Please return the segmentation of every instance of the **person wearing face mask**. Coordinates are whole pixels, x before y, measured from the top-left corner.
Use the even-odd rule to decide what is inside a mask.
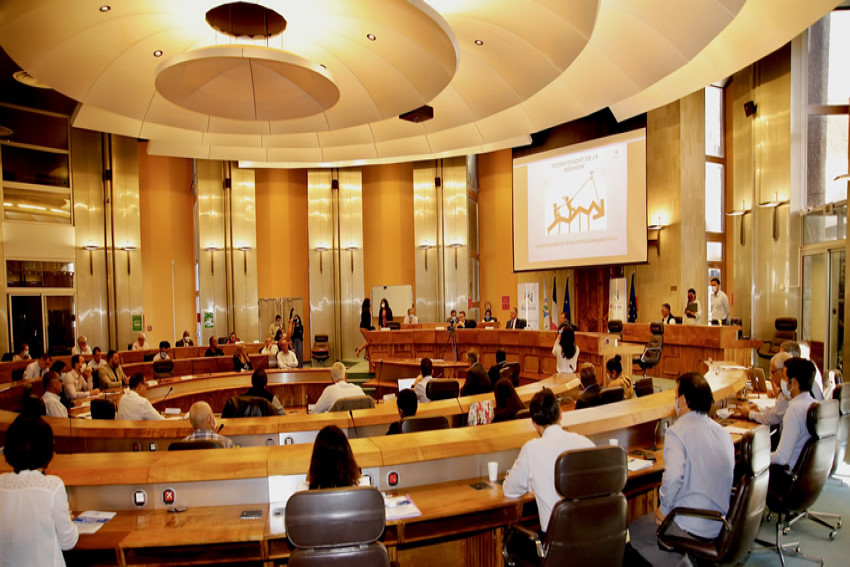
[[[736,417],[772,426],[778,425],[782,420],[787,410],[790,399],[781,391],[781,383],[785,375],[785,363],[793,357],[787,352],[780,352],[773,356],[770,363],[770,374],[772,389],[771,396],[777,400],[773,406],[763,409],[754,404],[739,404],[735,411]]]
[[[31,360],[31,357],[29,353],[29,349],[27,343],[21,343],[17,352],[13,357],[12,361],[18,361]]]
[[[419,324],[419,318],[415,314],[414,310],[412,307],[408,309],[407,314],[404,319],[403,322],[404,325]]]
[[[170,357],[167,351],[170,347],[170,343],[167,341],[161,341],[159,344],[159,353],[156,355],[155,360],[170,360]]]
[[[729,301],[727,295],[720,288],[720,280],[716,277],[711,277],[711,287],[712,293],[710,297],[710,304],[711,320],[713,324],[729,325],[731,318],[731,313]]]
[[[640,554],[642,558],[654,566],[691,565],[684,554],[660,550],[656,534],[657,528],[674,507],[683,507],[713,510],[725,515],[728,510],[735,463],[733,442],[728,432],[707,415],[714,401],[710,385],[701,374],[690,372],[678,377],[674,405],[678,419],[666,431],[664,442],[664,470],[660,492],[660,505],[655,512],[636,519],[629,527],[631,549]],[[706,519],[682,515],[676,517],[667,533],[678,536],[711,539],[716,538],[723,523]]]
[[[304,328],[300,316],[296,314],[295,315],[291,309],[290,315],[289,330],[289,335],[292,349],[296,356],[298,363],[297,368],[303,368],[303,346]]]
[[[793,357],[785,362],[785,374],[782,379],[781,388],[783,394],[790,399],[786,412],[782,419],[782,431],[779,443],[775,451],[771,453],[770,460],[771,464],[794,466],[804,445],[810,436],[806,424],[808,409],[816,401],[811,394],[811,390],[815,374],[815,367],[811,361],[797,357]]]
[[[701,304],[696,298],[696,293],[694,289],[690,288],[687,293],[687,303],[684,312],[684,316],[683,323],[687,325],[698,325],[702,324],[702,317]]]
[[[190,334],[187,329],[183,334],[182,339],[175,343],[175,347],[188,347],[195,346],[191,338]]]
[[[85,398],[100,393],[100,390],[93,388],[91,371],[86,369],[82,355],[77,354],[72,356],[71,361],[72,369],[64,374],[62,380],[66,396],[70,401],[79,398]]]
[[[388,323],[393,320],[393,314],[388,302],[385,298],[382,298],[379,312],[378,316],[379,322],[379,328],[387,327]]]
[[[88,362],[87,368],[92,371],[98,371],[107,365],[107,361],[102,357],[102,351],[100,347],[94,347],[93,352],[93,358]]]
[[[234,442],[229,438],[216,433],[217,424],[216,419],[210,406],[206,402],[200,401],[195,403],[190,407],[189,414],[189,419],[194,431],[184,439],[184,441],[207,440],[213,440],[221,442],[225,448],[235,448]]]

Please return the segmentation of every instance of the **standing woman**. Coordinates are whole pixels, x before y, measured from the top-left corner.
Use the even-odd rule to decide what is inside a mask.
[[[556,367],[558,373],[575,373],[577,368],[577,362],[579,354],[579,349],[575,343],[575,334],[572,328],[565,326],[559,332],[559,336],[554,345],[552,352],[556,359],[557,364]]]
[[[618,354],[606,362],[606,371],[608,382],[607,387],[613,387],[618,386],[624,388],[624,398],[627,399],[634,397],[634,392],[632,382],[630,378],[623,374],[622,361],[622,357]]]
[[[247,348],[244,342],[236,342],[236,352],[233,357],[233,365],[235,373],[254,369],[247,354]]]
[[[379,319],[379,328],[383,328],[387,327],[387,323],[393,320],[393,316],[392,311],[386,299],[382,297],[380,308],[378,319]]]
[[[299,315],[297,314],[291,316],[289,326],[289,336],[291,341],[292,349],[296,356],[298,363],[298,368],[303,368],[303,338],[304,328]]]
[[[45,470],[53,456],[53,433],[51,427],[40,417],[20,415],[7,430],[4,457],[15,472],[0,475],[0,561],[3,565],[32,565],[65,566],[62,550],[72,549],[78,541],[78,528],[71,519],[67,494],[63,481],[57,476],[45,474]]]
[[[359,347],[357,347],[355,352],[358,359],[360,354],[368,345],[368,341],[366,333],[374,329],[371,324],[372,319],[371,310],[371,302],[369,298],[364,299],[361,309],[360,331],[364,338],[364,343]]]

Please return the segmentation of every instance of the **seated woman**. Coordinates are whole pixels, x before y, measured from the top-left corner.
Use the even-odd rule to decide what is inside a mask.
[[[235,373],[254,369],[247,354],[247,346],[242,342],[238,342],[236,345],[236,352],[233,357],[233,365]]]
[[[501,378],[496,383],[494,388],[495,402],[495,408],[493,422],[509,421],[515,419],[517,412],[526,409],[524,404],[518,395],[510,379],[506,378]]]
[[[607,387],[613,387],[618,386],[624,388],[624,399],[629,399],[634,397],[634,391],[631,379],[627,376],[623,374],[622,359],[619,354],[606,361],[606,371],[608,382]]]
[[[227,343],[230,344],[237,344],[242,339],[239,339],[235,332],[236,331],[232,331],[229,336]]]
[[[53,456],[53,433],[51,427],[40,417],[20,415],[7,430],[4,456],[14,472],[0,475],[0,547],[4,564],[15,565],[65,565],[62,550],[72,549],[78,541],[78,530],[71,518],[66,490],[63,482],[58,476],[46,475],[45,470]]]
[[[320,430],[315,440],[308,474],[305,482],[300,483],[295,491],[357,486],[369,486],[368,477],[361,476],[361,469],[357,464],[347,438],[340,428],[334,425],[329,425]]]

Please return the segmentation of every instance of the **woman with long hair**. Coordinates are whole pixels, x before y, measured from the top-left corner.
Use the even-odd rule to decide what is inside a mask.
[[[623,374],[622,359],[621,355],[617,354],[606,362],[606,373],[608,381],[606,387],[611,387],[618,386],[624,388],[624,398],[629,399],[634,396],[634,392],[632,382],[630,378]]]
[[[516,414],[521,410],[526,409],[524,404],[518,395],[510,379],[506,378],[500,378],[494,387],[495,405],[494,417],[493,422],[506,421],[516,419]]]
[[[360,346],[356,348],[355,353],[358,358],[360,354],[368,345],[367,332],[375,329],[372,325],[371,302],[369,298],[365,298],[362,304],[360,323],[359,327],[364,339],[364,343]]]
[[[306,481],[307,486],[310,490],[342,487],[357,486],[363,482],[360,466],[358,466],[347,438],[339,427],[331,425],[320,430],[314,443],[310,466]]]
[[[382,298],[378,317],[379,321],[379,328],[387,327],[388,323],[393,320],[393,314],[388,302],[385,298]]]
[[[558,373],[575,373],[577,368],[577,364],[579,353],[579,349],[575,342],[575,334],[572,328],[565,326],[559,331],[559,335],[552,350],[553,355],[556,357],[556,368]]]
[[[236,351],[232,360],[235,373],[254,369],[247,354],[247,347],[244,342],[236,342]]]

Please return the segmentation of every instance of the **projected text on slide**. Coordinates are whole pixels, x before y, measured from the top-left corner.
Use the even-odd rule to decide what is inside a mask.
[[[528,261],[543,262],[567,257],[576,258],[624,255],[628,250],[627,218],[628,190],[627,142],[621,142],[528,164]]]

